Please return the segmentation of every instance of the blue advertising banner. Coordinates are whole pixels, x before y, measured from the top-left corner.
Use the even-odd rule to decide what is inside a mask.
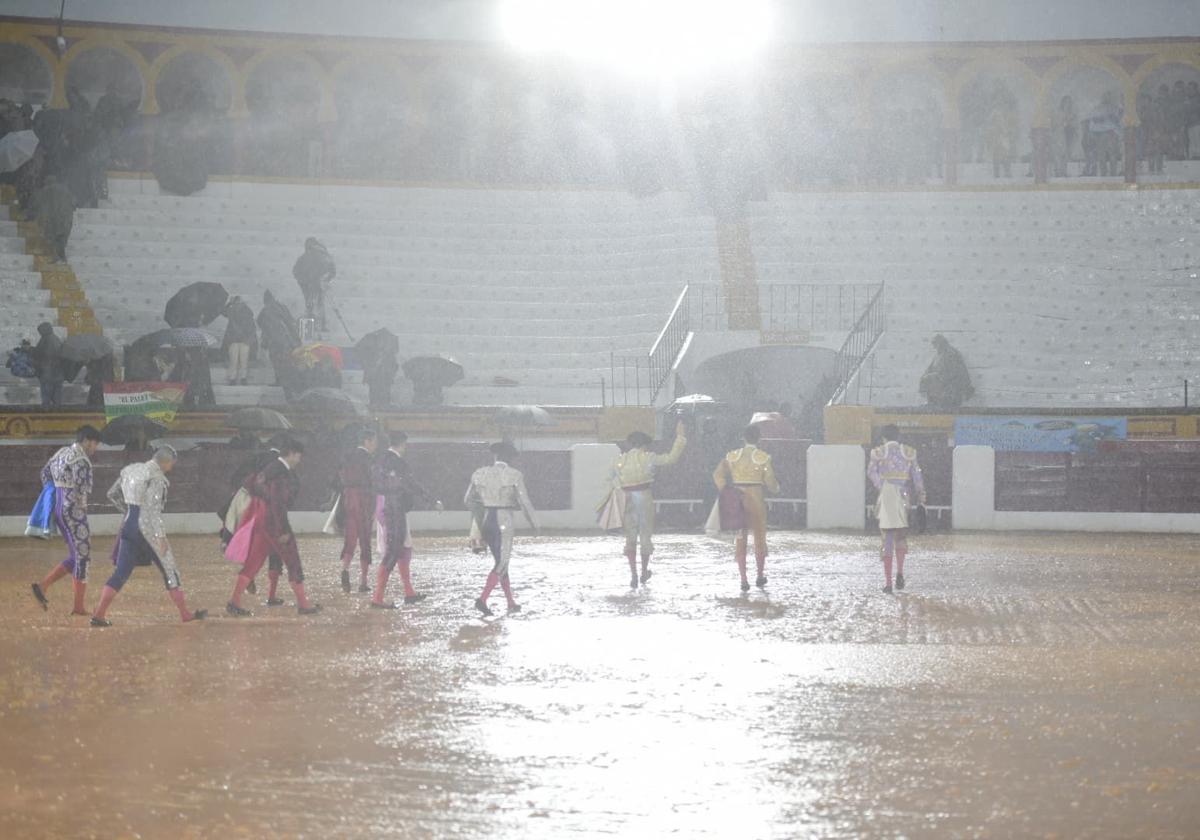
[[[954,434],[954,445],[977,445],[992,446],[996,451],[1085,453],[1097,451],[1100,442],[1106,440],[1123,440],[1127,438],[1127,419],[1123,417],[1060,417],[962,416],[955,419]]]

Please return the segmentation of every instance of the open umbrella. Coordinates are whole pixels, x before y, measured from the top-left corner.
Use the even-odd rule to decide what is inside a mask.
[[[228,298],[228,293],[220,283],[203,281],[190,284],[179,291],[168,300],[164,312],[165,321],[172,327],[200,327],[210,323],[222,314]]]
[[[63,343],[60,353],[62,358],[83,364],[99,359],[114,353],[115,348],[113,343],[102,335],[90,334],[79,334],[68,337]]]
[[[0,173],[7,172],[14,172],[32,158],[38,146],[38,138],[34,131],[29,130],[8,133],[0,138]]]
[[[143,415],[124,415],[116,418],[108,423],[101,432],[101,439],[103,443],[110,445],[126,445],[139,440],[143,442],[163,436],[167,431],[167,427]]]
[[[296,406],[304,410],[320,414],[366,416],[368,412],[366,406],[343,391],[332,388],[312,388],[302,393],[295,402]]]
[[[399,341],[396,335],[386,328],[381,328],[365,335],[357,342],[354,348],[356,355],[363,367],[367,367],[368,363],[379,358],[397,354],[399,350]]]
[[[281,413],[272,409],[257,407],[245,407],[230,414],[227,425],[232,428],[249,431],[280,431],[292,429],[292,423]]]
[[[465,374],[462,365],[449,356],[418,356],[407,359],[402,366],[406,377],[412,381],[414,386],[414,403],[418,405],[438,405],[443,402],[441,389],[462,379]]]
[[[514,405],[501,407],[495,415],[495,420],[500,426],[515,427],[551,427],[557,425],[557,420],[543,408],[533,405]]]
[[[173,346],[179,348],[194,348],[215,349],[221,347],[221,341],[212,333],[206,330],[195,327],[177,327],[169,330],[163,331],[160,346]]]

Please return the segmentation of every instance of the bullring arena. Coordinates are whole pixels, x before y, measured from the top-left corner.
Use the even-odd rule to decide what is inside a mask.
[[[1200,29],[1175,3],[1144,3],[1134,13],[1070,2],[1035,21],[1004,4],[973,2],[893,20],[872,3],[676,3],[348,1],[334,18],[323,4],[63,4],[20,1],[0,10],[0,334],[11,349],[0,392],[0,837],[1192,838],[1200,834],[1200,414],[1192,406],[1200,336]]]

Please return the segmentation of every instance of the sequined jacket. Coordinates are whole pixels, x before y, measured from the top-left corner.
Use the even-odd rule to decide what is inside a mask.
[[[724,488],[728,482],[739,485],[762,485],[772,493],[779,493],[780,487],[774,472],[771,456],[766,452],[748,443],[742,448],[730,451],[714,471],[713,478],[718,488]]]
[[[474,472],[463,500],[469,508],[476,506],[487,508],[518,509],[522,510],[531,527],[537,528],[535,519],[536,513],[528,496],[522,473],[501,460],[491,466],[480,468]]]
[[[895,441],[889,441],[871,451],[867,474],[869,479],[877,490],[882,488],[885,482],[899,485],[903,490],[911,480],[918,499],[924,500],[925,496],[922,473],[917,460],[916,449]]]
[[[43,468],[41,478],[43,485],[52,482],[56,488],[63,493],[64,503],[81,505],[86,510],[93,483],[92,463],[80,445],[76,443],[59,449],[49,460]]]
[[[630,488],[652,483],[658,467],[671,465],[678,462],[686,446],[687,440],[683,435],[677,435],[670,451],[665,454],[658,454],[643,448],[633,449],[620,455],[615,461],[612,470],[612,482],[623,488]]]
[[[155,461],[151,461],[131,464],[122,469],[117,479],[106,493],[108,498],[121,512],[127,512],[128,506],[135,505],[139,507],[139,530],[156,553],[166,541],[167,537],[163,515],[163,511],[169,486],[169,480]]]

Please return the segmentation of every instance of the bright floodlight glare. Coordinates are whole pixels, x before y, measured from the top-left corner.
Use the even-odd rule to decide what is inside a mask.
[[[579,60],[605,64],[615,69],[635,74],[671,75],[698,72],[709,68],[742,62],[756,55],[768,41],[771,25],[769,0],[503,0],[500,10],[500,22],[504,38],[515,47],[530,52],[559,54]]]

